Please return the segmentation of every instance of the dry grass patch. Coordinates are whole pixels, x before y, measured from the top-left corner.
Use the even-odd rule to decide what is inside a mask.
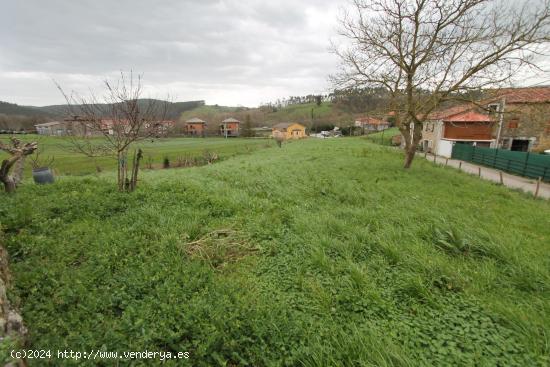
[[[208,233],[204,236],[195,241],[189,242],[183,245],[183,249],[188,256],[192,259],[197,259],[205,262],[215,269],[222,269],[229,264],[234,263],[258,251],[258,248],[249,243],[249,239],[240,232],[230,229],[220,229]]]

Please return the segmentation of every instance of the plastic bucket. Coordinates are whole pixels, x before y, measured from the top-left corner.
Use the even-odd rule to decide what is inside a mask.
[[[41,168],[33,169],[32,174],[33,172],[33,178],[35,183],[40,184],[47,184],[54,183],[54,177],[53,173],[51,169],[46,167]]]

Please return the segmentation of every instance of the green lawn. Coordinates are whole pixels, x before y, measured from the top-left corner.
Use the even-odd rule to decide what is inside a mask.
[[[174,165],[179,157],[201,157],[205,152],[216,153],[222,159],[238,154],[247,152],[274,143],[260,139],[248,139],[234,138],[228,139],[214,137],[210,138],[173,138],[151,139],[138,142],[133,146],[143,148],[144,156],[142,167],[146,167],[149,160],[155,168],[161,167],[166,156]],[[95,160],[79,153],[75,153],[74,147],[68,138],[32,135],[19,135],[18,138],[25,141],[35,141],[39,142],[40,155],[45,158],[54,157],[53,168],[58,175],[83,175],[96,172],[96,165],[103,171],[116,170],[116,160],[111,157],[100,157]],[[31,167],[29,159],[25,172],[30,175]],[[7,155],[0,152],[0,160]],[[7,137],[0,137],[1,141],[7,141]]]
[[[386,145],[391,145],[391,140],[393,136],[400,134],[400,132],[398,128],[397,127],[393,127],[383,131],[370,134],[364,137],[369,141],[377,144]]]
[[[357,138],[296,140],[279,148],[260,149],[209,166],[144,172],[138,190],[130,195],[116,192],[112,174],[82,177],[62,177],[51,186],[23,185],[15,195],[0,194],[0,217],[15,283],[10,296],[21,308],[29,330],[29,349],[190,351],[188,364],[172,360],[162,365],[237,366],[548,366],[550,357],[550,203],[420,159],[408,171],[402,170],[402,152]],[[76,365],[71,361],[54,359],[49,365]],[[28,360],[31,366],[45,366],[45,361]],[[155,361],[141,360],[132,365],[152,365]]]

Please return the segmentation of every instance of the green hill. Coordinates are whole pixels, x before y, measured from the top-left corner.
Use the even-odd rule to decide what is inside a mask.
[[[219,119],[223,116],[229,114],[237,114],[239,115],[244,112],[252,110],[246,107],[234,107],[214,105],[201,105],[183,112],[180,116],[180,120],[183,121],[195,117],[199,117],[207,121],[211,121]]]
[[[70,112],[66,104],[58,105],[52,105],[39,107],[31,106],[22,106],[15,104],[0,101],[0,114],[9,115],[34,116],[51,117],[59,118],[64,117]],[[168,102],[168,117],[173,118],[177,118],[184,112],[197,107],[204,105],[204,101],[187,101],[185,102]],[[137,102],[142,105],[144,105],[152,100],[142,99]],[[109,104],[97,104],[108,111]],[[78,104],[71,107],[77,112],[80,108]],[[153,100],[159,103],[165,103],[164,101],[158,100]]]
[[[347,111],[330,102],[323,102],[319,107],[316,103],[296,104],[280,108],[272,109],[267,107],[253,108],[239,107],[203,106],[198,107],[185,112],[180,119],[182,122],[192,117],[198,117],[210,123],[218,124],[224,119],[228,117],[233,117],[244,121],[249,114],[254,125],[259,126],[269,126],[281,122],[299,122],[309,127],[314,123],[324,125],[334,124],[340,126],[348,126],[358,114]]]
[[[13,281],[10,297],[20,308],[29,332],[27,348],[34,350],[117,351],[189,352],[189,360],[124,360],[123,364],[175,366],[447,366],[544,366],[549,364],[550,296],[550,203],[430,162],[418,159],[411,170],[402,170],[402,153],[358,138],[297,140],[202,167],[143,172],[138,190],[128,195],[115,191],[114,172],[97,177],[61,177],[54,185],[38,186],[28,182],[14,195],[0,194],[0,222],[3,242],[9,251]],[[81,364],[102,365],[113,361],[63,360],[55,357],[47,363],[58,366]],[[42,366],[44,361],[31,359],[28,366]]]
[[[52,116],[51,112],[44,109],[40,107],[26,106],[21,106],[16,104],[0,101],[0,114],[9,115],[34,116]]]

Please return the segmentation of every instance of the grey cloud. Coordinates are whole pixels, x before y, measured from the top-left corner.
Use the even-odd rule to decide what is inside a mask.
[[[78,89],[87,88],[89,80],[98,80],[122,70],[132,69],[145,74],[145,82],[155,89],[172,88],[169,93],[185,96],[202,93],[212,99],[206,102],[221,103],[233,102],[235,97],[226,100],[224,89],[239,87],[248,96],[239,103],[250,105],[286,95],[314,92],[327,88],[326,78],[336,65],[336,58],[328,53],[329,37],[333,34],[338,4],[332,1],[285,0],[276,2],[250,1],[97,1],[26,0],[8,2],[0,18],[0,99],[23,103],[42,100],[42,104],[60,102],[53,86],[47,87],[45,75]],[[193,84],[202,86],[197,90],[190,89]],[[26,78],[17,78],[17,71]],[[284,93],[277,96],[266,93]],[[193,98],[204,98],[198,94]]]

